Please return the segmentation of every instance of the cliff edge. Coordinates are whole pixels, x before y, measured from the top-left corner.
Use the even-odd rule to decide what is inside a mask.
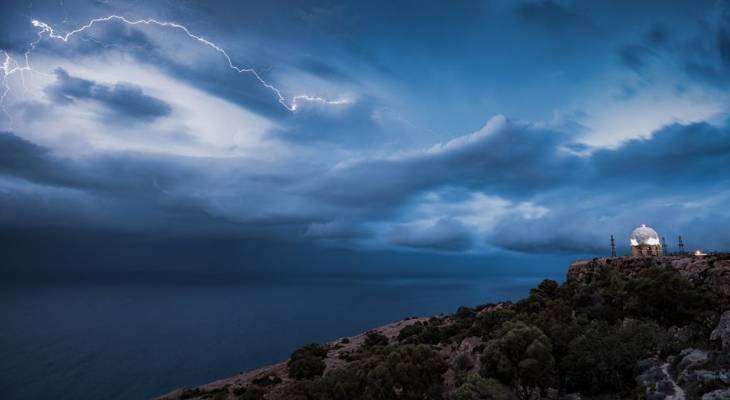
[[[672,269],[696,285],[707,287],[720,295],[730,296],[730,253],[721,253],[699,256],[686,255],[680,256],[646,257],[619,257],[597,258],[590,260],[581,260],[573,262],[568,270],[566,277],[567,281],[585,284],[590,284],[594,278],[609,269],[624,275],[629,278],[635,278],[648,269]]]

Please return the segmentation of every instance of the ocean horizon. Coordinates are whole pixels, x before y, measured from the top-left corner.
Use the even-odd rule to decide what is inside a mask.
[[[27,280],[3,284],[1,306],[5,329],[1,330],[0,387],[8,399],[137,399],[158,396],[180,387],[197,385],[284,360],[295,349],[306,343],[330,341],[342,336],[353,335],[384,324],[413,316],[425,316],[455,311],[460,305],[472,306],[492,302],[519,299],[544,276],[474,276],[455,277],[442,276],[389,278],[373,277],[245,278],[231,281],[230,277],[150,282],[139,281],[64,282]],[[563,276],[546,276],[557,280]]]

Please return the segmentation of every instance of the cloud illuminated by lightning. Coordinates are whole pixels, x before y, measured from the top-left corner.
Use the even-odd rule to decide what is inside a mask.
[[[76,29],[60,35],[47,23],[37,20],[31,20],[32,25],[38,29],[38,39],[31,42],[29,48],[24,54],[24,65],[11,57],[7,51],[1,50],[5,56],[0,69],[2,73],[3,90],[0,94],[0,105],[5,113],[10,117],[4,107],[4,101],[10,89],[7,79],[12,74],[19,73],[22,78],[22,73],[26,71],[33,71],[30,62],[30,55],[44,37],[67,42],[75,35],[91,28],[96,24],[114,21],[118,21],[130,25],[153,25],[171,28],[181,31],[189,37],[211,48],[224,57],[230,68],[239,73],[249,73],[263,86],[273,92],[279,103],[289,111],[293,112],[297,110],[302,102],[310,102],[328,105],[339,105],[350,104],[352,100],[346,99],[330,100],[325,98],[307,95],[294,95],[289,102],[279,89],[262,78],[260,74],[252,68],[237,66],[226,51],[215,43],[201,36],[193,34],[187,27],[178,23],[151,19],[130,20],[122,16],[113,15],[94,19]]]

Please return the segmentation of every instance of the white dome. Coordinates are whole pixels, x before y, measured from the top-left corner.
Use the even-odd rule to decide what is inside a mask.
[[[660,244],[659,236],[655,230],[643,224],[641,226],[635,229],[630,236],[631,246],[650,245],[655,246]]]

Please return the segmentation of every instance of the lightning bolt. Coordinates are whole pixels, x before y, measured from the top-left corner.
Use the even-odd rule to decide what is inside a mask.
[[[265,80],[255,69],[236,65],[228,53],[219,45],[201,36],[194,34],[185,26],[176,22],[160,21],[153,19],[145,19],[131,20],[117,14],[104,17],[93,19],[86,24],[64,34],[56,33],[53,27],[46,23],[35,19],[30,22],[37,30],[37,39],[30,43],[28,50],[24,54],[24,63],[20,63],[11,57],[7,50],[0,50],[4,55],[4,60],[0,69],[2,73],[2,91],[0,95],[0,105],[3,111],[12,122],[12,118],[5,108],[4,102],[10,90],[8,77],[17,73],[23,78],[23,72],[33,71],[30,61],[30,56],[40,42],[46,37],[67,42],[74,36],[81,33],[97,24],[116,21],[134,26],[139,25],[154,25],[162,27],[175,29],[182,32],[190,38],[199,42],[212,49],[224,57],[230,69],[240,74],[245,73],[250,74],[264,87],[270,90],[276,97],[279,103],[290,112],[296,112],[302,102],[311,102],[326,105],[345,105],[353,102],[348,99],[331,100],[321,97],[306,95],[294,95],[289,102],[282,94],[280,89]]]
[[[5,108],[5,100],[10,90],[8,79],[11,74],[19,73],[21,77],[21,82],[25,88],[25,82],[23,72],[32,71],[30,60],[30,55],[43,38],[42,31],[37,31],[37,39],[31,42],[28,49],[24,54],[25,65],[22,65],[12,58],[8,52],[4,50],[0,50],[4,54],[4,59],[0,69],[3,73],[2,78],[2,93],[0,93],[0,108],[7,117],[12,127],[13,121],[12,117]]]

